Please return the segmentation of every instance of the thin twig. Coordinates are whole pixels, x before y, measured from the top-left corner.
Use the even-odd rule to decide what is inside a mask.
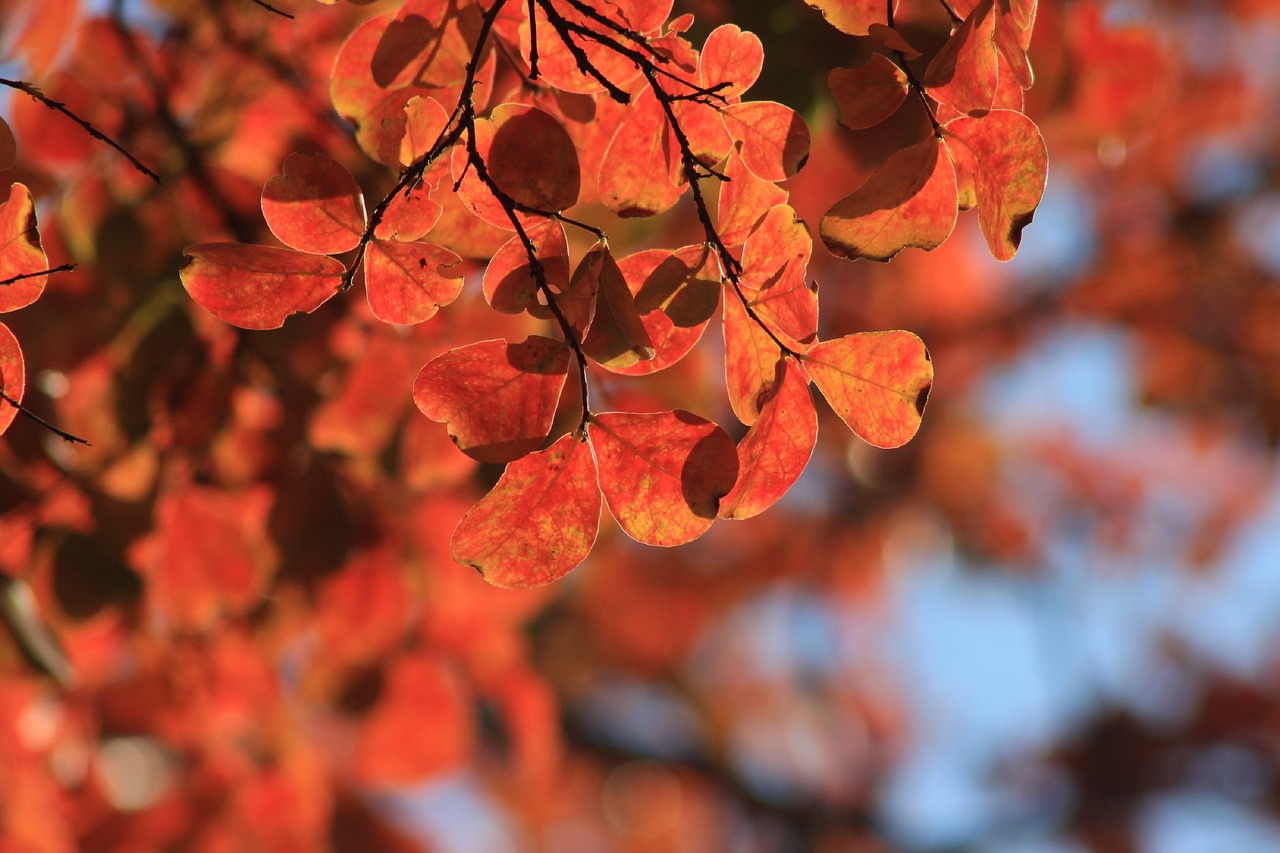
[[[90,442],[65,431],[59,428],[32,412],[10,396],[5,391],[0,391],[0,399],[15,407],[21,413],[57,435],[65,441],[75,444],[76,443],[91,446]]]
[[[75,269],[76,265],[72,263],[64,263],[59,266],[42,270],[19,274],[0,281],[0,286],[7,286],[22,280],[26,279]]]
[[[139,171],[159,185],[161,181],[159,175],[148,168],[121,145],[67,108],[63,102],[52,100],[33,85],[25,82],[0,78],[0,84],[27,94],[47,107],[68,117],[93,137],[105,143],[122,155]]]
[[[262,0],[250,0],[254,3],[264,9],[275,14],[290,20],[294,19],[294,15],[288,13],[274,7]]]

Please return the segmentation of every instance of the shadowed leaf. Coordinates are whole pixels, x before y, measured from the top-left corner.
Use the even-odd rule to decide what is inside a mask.
[[[738,150],[744,164],[757,177],[770,181],[781,181],[796,174],[808,158],[810,142],[809,130],[802,117],[789,107],[772,101],[755,101],[731,105],[724,109],[723,115],[730,134],[738,144]]]
[[[25,368],[22,350],[16,338],[6,325],[0,322],[0,388],[6,396],[17,402],[21,402],[25,392]],[[6,401],[0,399],[0,434],[7,430],[18,413],[18,409]]]
[[[996,92],[998,68],[996,50],[993,41],[996,19],[993,8],[993,0],[983,0],[974,9],[952,35],[942,49],[934,58],[926,71],[924,82],[928,94],[939,102],[950,105],[962,113],[981,113],[991,109]]]
[[[585,286],[596,291],[595,312],[588,332],[582,343],[582,350],[600,365],[610,370],[629,367],[639,362],[653,359],[655,348],[637,310],[631,290],[607,247],[597,245],[584,257],[574,275],[575,283],[570,290]],[[589,278],[591,283],[581,282],[581,278]]]
[[[696,345],[718,305],[720,286],[718,265],[704,244],[682,248],[673,253],[667,250],[650,250],[634,254],[619,261],[618,266],[635,298],[642,322],[656,350],[655,357],[624,368],[617,368],[614,372],[635,376],[657,372],[679,361]]]
[[[867,35],[869,27],[876,24],[884,25],[888,23],[886,0],[804,0],[812,7],[820,11],[825,19],[835,28],[851,35]],[[890,0],[896,8],[896,0]]]
[[[850,129],[869,128],[885,120],[901,106],[908,92],[907,75],[891,60],[882,54],[872,54],[865,64],[855,69],[843,68],[832,69],[828,76],[828,85],[839,110],[839,122]]]

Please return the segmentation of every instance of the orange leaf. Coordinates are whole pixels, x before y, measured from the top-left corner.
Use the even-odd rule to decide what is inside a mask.
[[[773,394],[763,406],[758,419],[738,445],[739,477],[733,489],[722,501],[719,512],[720,517],[742,519],[757,515],[778,500],[799,477],[812,454],[816,441],[818,424],[808,380],[799,364],[790,358],[779,361],[778,368],[782,374]]]
[[[673,176],[679,172],[679,150],[661,106],[649,90],[645,90],[634,102],[630,113],[616,131],[601,163],[599,178],[599,192],[604,206],[623,217],[651,216],[669,209],[678,200],[684,190]]]
[[[455,561],[477,568],[489,583],[506,588],[528,588],[548,584],[562,577],[585,559],[597,537],[602,499],[596,481],[596,468],[589,446],[572,435],[564,435],[545,450],[535,452],[509,464],[493,489],[461,519],[452,537],[451,550]]]
[[[778,346],[748,314],[742,302],[732,290],[727,289],[724,300],[723,323],[725,354],[726,388],[733,411],[741,422],[748,425],[755,423],[762,407],[777,382],[777,364],[783,355]]]
[[[992,0],[982,0],[955,31],[927,68],[924,80],[924,84],[929,95],[941,103],[949,104],[962,113],[980,113],[990,110],[995,96],[998,70],[996,49],[993,40],[996,22]]]
[[[430,243],[374,240],[367,245],[364,258],[366,289],[369,305],[374,315],[384,322],[406,325],[422,322],[434,316],[440,307],[450,303],[462,292],[462,274],[449,275],[445,272],[461,263],[461,259],[451,251]]]
[[[589,432],[590,440],[598,461],[600,487],[611,512],[627,535],[649,545],[672,546],[691,541],[706,531],[714,521],[721,498],[731,490],[736,479],[738,463],[733,441],[719,426],[684,410],[663,413],[641,414],[615,412],[592,416]]]
[[[1047,150],[1042,136],[1034,123],[1022,113],[1009,110],[994,110],[981,118],[961,117],[944,126],[948,148],[958,164],[972,173],[981,229],[993,256],[1000,260],[1008,260],[1013,257],[1020,242],[1022,229],[1031,222],[1044,190],[1047,171]]]
[[[719,234],[727,246],[737,246],[744,243],[750,231],[773,206],[788,201],[788,193],[771,182],[757,177],[743,165],[741,157],[735,152],[729,158],[723,171],[728,181],[722,185],[718,202]]]
[[[189,246],[183,252],[190,260],[179,270],[182,283],[194,300],[223,321],[245,329],[271,329],[280,327],[288,316],[296,312],[310,313],[337,293],[342,283],[343,265],[334,258],[272,247],[227,243],[203,243]]]
[[[854,334],[815,345],[801,356],[804,366],[833,409],[860,438],[877,447],[888,448],[900,446],[912,438],[918,429],[933,379],[933,368],[929,354],[918,337],[904,330]]]
[[[494,255],[483,275],[483,291],[488,302],[496,310],[510,315],[531,309],[538,317],[552,316],[539,301],[537,284],[524,243],[518,235],[512,237]],[[558,291],[567,289],[570,276],[570,260],[564,226],[555,221],[545,221],[527,228],[527,235],[534,247],[536,259],[541,266],[547,283]]]
[[[8,312],[31,305],[42,295],[47,281],[47,259],[40,240],[32,196],[25,185],[16,182],[10,186],[8,199],[0,207],[0,281],[9,282],[0,286],[0,312]],[[28,276],[13,281],[18,276]]]
[[[645,375],[665,369],[683,358],[697,343],[718,306],[720,286],[719,269],[714,257],[705,245],[699,244],[671,252],[667,250],[649,250],[631,255],[619,261],[618,266],[635,298],[642,322],[656,351],[655,357],[624,368],[617,368],[614,372],[632,376]]]
[[[812,251],[812,239],[807,228],[789,205],[781,204],[771,209],[751,233],[744,246],[742,283],[753,309],[774,328],[802,346],[816,339],[818,318],[818,300],[815,286],[811,286],[806,279],[806,270]]]
[[[342,164],[322,154],[307,154],[296,152],[289,155],[284,162],[282,172],[268,180],[263,189],[261,207],[268,226],[276,237],[292,248],[315,254],[336,254],[354,249],[359,243],[367,222],[363,195],[353,176]]]
[[[417,241],[427,234],[440,220],[444,209],[442,205],[430,196],[429,184],[425,181],[396,194],[386,207],[373,235],[380,240],[394,239],[409,242]]]
[[[456,446],[471,457],[483,462],[506,463],[535,451],[549,433],[569,365],[569,349],[563,342],[533,335],[518,345],[502,340],[484,341],[453,349],[427,363],[420,372],[412,389],[416,405],[429,419],[445,423]]]
[[[868,34],[868,28],[875,24],[886,25],[888,22],[886,0],[804,0],[812,7],[820,11],[829,24],[842,32],[859,36]],[[897,1],[893,0],[893,5],[897,7]]]
[[[15,402],[21,402],[25,392],[25,368],[23,354],[17,339],[6,325],[0,323],[0,391]],[[17,408],[5,401],[0,401],[0,434],[8,429],[18,412]]]
[[[585,277],[591,279],[591,284],[571,285],[571,290],[585,286],[594,289],[597,293],[595,312],[588,332],[582,342],[582,350],[600,365],[610,370],[630,367],[638,362],[650,360],[654,357],[656,350],[641,319],[632,294],[623,275],[607,246],[598,245],[584,257],[574,275],[575,280]]]
[[[931,138],[893,154],[858,190],[836,203],[824,216],[820,225],[820,234],[828,249],[837,256],[887,261],[907,246],[933,250],[947,238],[954,227],[957,210],[956,176],[950,158],[943,154],[941,141]]]
[[[405,132],[400,144],[399,160],[402,165],[407,167],[426,155],[439,140],[448,123],[449,116],[436,98],[421,96],[411,98],[404,107],[405,119]]]
[[[717,90],[716,94],[726,99],[739,97],[755,83],[763,67],[764,54],[761,40],[753,33],[744,31],[734,24],[725,24],[718,27],[709,34],[699,57],[699,76],[702,86],[708,89],[722,83],[730,84]]]
[[[477,121],[478,142],[484,140],[487,144],[480,147],[480,152],[496,185],[519,204],[543,211],[561,211],[573,206],[578,200],[581,178],[576,147],[564,127],[549,114],[533,107],[514,103],[495,106],[489,118]],[[488,138],[479,128],[487,123],[492,126],[492,136]]]
[[[746,167],[759,178],[770,181],[781,181],[796,174],[808,158],[810,142],[809,130],[802,117],[789,107],[772,101],[754,101],[727,106],[722,112],[730,134],[739,145],[738,150]]]
[[[829,72],[828,85],[839,110],[839,123],[852,129],[869,128],[883,121],[895,112],[905,99],[908,91],[907,74],[884,54],[872,54],[866,63],[856,69],[836,68]]]

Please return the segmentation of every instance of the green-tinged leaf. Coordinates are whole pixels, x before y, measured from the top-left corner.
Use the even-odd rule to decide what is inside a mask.
[[[839,111],[839,123],[852,129],[869,128],[885,120],[901,106],[908,92],[907,74],[885,55],[876,53],[870,56],[866,63],[856,69],[836,68],[829,71],[828,84]]]
[[[8,312],[31,305],[41,296],[48,281],[46,255],[42,247],[31,193],[25,185],[15,182],[10,186],[8,198],[0,207],[0,281],[9,282],[0,286],[0,312]]]
[[[436,314],[439,308],[452,302],[460,294],[463,281],[461,272],[455,270],[462,260],[451,251],[430,243],[374,240],[367,244],[364,260],[366,290],[370,309],[377,318],[388,323],[407,325],[423,322]]]
[[[1006,110],[994,110],[980,118],[963,117],[949,122],[944,128],[947,146],[957,163],[972,174],[981,230],[994,257],[1000,260],[1009,260],[1014,256],[1020,242],[1022,230],[1031,222],[1044,190],[1047,171],[1047,150],[1042,136],[1034,123],[1022,113]]]
[[[779,362],[778,368],[782,375],[773,394],[764,405],[758,418],[738,445],[739,477],[732,491],[723,499],[719,511],[720,517],[742,519],[759,514],[779,499],[800,476],[812,454],[816,442],[818,423],[808,379],[797,362],[789,358]]]
[[[778,378],[778,363],[783,356],[778,344],[749,316],[745,307],[732,289],[726,289],[723,314],[725,353],[726,388],[733,411],[740,421],[748,426],[755,423],[765,402],[773,392]]]
[[[551,316],[539,300],[538,288],[526,247],[518,235],[512,237],[495,254],[486,268],[483,278],[483,291],[488,302],[494,309],[503,313],[514,314],[529,310],[544,318]],[[545,221],[527,228],[527,235],[534,247],[536,260],[540,264],[547,283],[559,293],[567,288],[570,276],[570,260],[564,226],[555,221]]]
[[[955,171],[939,140],[931,138],[893,154],[859,189],[835,204],[822,219],[819,232],[828,249],[837,256],[887,261],[904,248],[913,247],[929,250],[941,244],[953,230],[957,212],[957,193]]]
[[[462,518],[452,536],[451,549],[455,561],[477,568],[489,583],[503,588],[531,588],[551,583],[566,574],[586,558],[597,537],[601,508],[601,498],[594,459],[589,446],[572,435],[564,435],[547,449],[535,452],[509,464],[493,489]]]
[[[268,180],[262,191],[261,207],[268,226],[276,237],[291,248],[315,254],[336,254],[354,249],[359,243],[367,222],[363,195],[353,176],[342,164],[322,154],[309,154],[294,152],[285,159],[282,172]]]
[[[414,383],[413,396],[418,409],[431,420],[445,423],[455,444],[465,453],[481,462],[508,463],[536,450],[549,433],[569,364],[569,349],[563,342],[533,335],[518,345],[502,340],[483,341],[451,350],[425,364]]]
[[[998,71],[996,47],[993,42],[996,20],[992,0],[982,0],[965,19],[930,63],[925,75],[924,84],[929,95],[939,102],[950,105],[960,112],[970,114],[986,112],[991,109],[995,97]]]
[[[888,448],[898,447],[910,440],[918,429],[933,379],[933,366],[928,352],[918,337],[907,331],[886,331],[854,334],[815,345],[801,356],[804,366],[833,409],[860,438],[877,447]]]
[[[22,350],[16,338],[6,325],[0,322],[0,391],[15,402],[21,402],[25,392],[25,368]],[[6,431],[16,417],[18,409],[6,401],[0,399],[0,433]]]
[[[732,438],[716,424],[680,409],[674,412],[642,414],[613,412],[593,416],[588,430],[598,463],[600,488],[612,514],[626,534],[645,544],[670,547],[691,541],[706,531],[715,519],[721,498],[730,491],[737,477],[738,460]]]
[[[288,316],[295,313],[310,313],[336,294],[341,286],[344,266],[334,258],[272,247],[229,243],[204,243],[188,246],[183,252],[190,260],[179,270],[183,285],[198,304],[227,323],[246,329],[271,329],[280,327]]]
[[[704,244],[681,248],[673,252],[655,249],[633,254],[619,261],[618,266],[635,298],[642,322],[656,351],[654,358],[613,371],[632,376],[645,375],[665,369],[683,358],[697,343],[718,306],[720,284],[718,263]]]
[[[637,310],[632,293],[622,273],[607,247],[598,245],[583,258],[573,278],[588,277],[593,281],[596,294],[595,312],[588,332],[582,343],[582,350],[600,365],[610,370],[629,367],[639,362],[652,359],[656,351]]]
[[[724,120],[730,134],[738,145],[738,151],[745,166],[759,178],[769,181],[780,181],[795,175],[808,159],[810,139],[809,130],[802,117],[789,107],[772,101],[753,101],[730,105],[723,110]]]

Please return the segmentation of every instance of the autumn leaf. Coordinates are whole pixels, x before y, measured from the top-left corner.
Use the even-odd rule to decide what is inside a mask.
[[[844,33],[858,36],[867,35],[869,27],[876,24],[883,25],[888,23],[886,0],[804,0],[812,7],[820,11],[829,24]],[[896,0],[888,0],[896,7]]]
[[[957,193],[955,172],[940,140],[931,138],[894,153],[862,186],[835,204],[824,216],[820,225],[820,234],[828,249],[837,256],[887,261],[907,247],[934,249],[951,234],[957,214]]]
[[[929,95],[938,101],[952,106],[961,113],[973,114],[990,111],[995,96],[998,70],[996,49],[993,40],[996,23],[992,0],[982,0],[955,31],[931,62],[925,73],[924,84]]]
[[[770,323],[773,330],[785,335],[800,348],[816,339],[818,319],[818,298],[816,290],[806,279],[807,267],[812,251],[812,240],[807,227],[788,204],[780,204],[771,209],[752,231],[743,248],[741,284],[758,316]]]
[[[750,232],[772,207],[787,201],[788,193],[773,182],[756,177],[743,163],[741,158],[736,152],[731,155],[722,170],[728,179],[722,186],[718,202],[718,224],[720,237],[727,246],[742,246]]]
[[[611,370],[630,367],[638,362],[653,359],[656,350],[642,321],[627,282],[607,246],[597,245],[581,261],[570,287],[571,291],[586,288],[596,291],[595,313],[582,344],[583,351],[601,366]]]
[[[6,325],[0,322],[0,389],[10,400],[20,403],[24,397],[26,376],[23,354],[17,339]],[[5,432],[12,423],[19,410],[7,400],[0,400],[0,433]]]
[[[1021,113],[1008,110],[994,110],[980,118],[961,117],[950,122],[944,127],[947,148],[958,164],[972,174],[981,230],[994,257],[1000,260],[1011,260],[1020,244],[1022,230],[1031,222],[1044,190],[1047,171],[1047,151],[1043,138],[1033,122]]]
[[[804,371],[794,359],[787,358],[778,362],[779,377],[772,394],[761,409],[759,417],[738,445],[739,475],[734,487],[721,503],[719,514],[725,518],[743,519],[758,515],[783,496],[802,473],[815,447],[818,426],[817,415]]]
[[[777,365],[784,355],[778,345],[757,322],[750,317],[745,306],[732,289],[726,289],[723,316],[726,386],[732,409],[739,420],[748,426],[755,423],[764,403],[773,392],[778,375]]]
[[[581,181],[577,150],[569,135],[557,120],[543,111],[521,104],[503,104],[494,108],[489,118],[477,121],[477,142],[490,174],[497,186],[519,204],[542,211],[562,211],[577,203]]]
[[[598,182],[601,199],[607,208],[623,217],[639,217],[656,215],[672,207],[685,190],[675,178],[679,173],[679,150],[668,124],[667,118],[656,98],[647,90],[636,99],[629,115],[617,129],[602,160]]]
[[[617,263],[634,298],[642,323],[655,349],[655,357],[613,371],[630,376],[647,375],[667,368],[687,355],[697,343],[718,306],[720,286],[719,270],[714,258],[706,245],[695,245],[671,252],[667,250],[649,250],[631,255]]]
[[[763,67],[764,55],[762,43],[754,33],[744,31],[734,24],[724,24],[709,33],[699,56],[699,76],[702,87],[707,89],[728,83],[716,90],[716,94],[726,99],[740,97],[756,82]]]
[[[407,167],[428,154],[437,143],[448,124],[449,117],[444,108],[435,98],[418,96],[410,99],[404,107],[404,133],[400,143],[399,158],[401,165]]]
[[[883,121],[895,112],[905,99],[908,91],[907,74],[887,57],[879,53],[871,55],[863,65],[855,69],[843,68],[832,69],[828,76],[828,85],[839,111],[840,124],[853,129],[869,128]]]
[[[14,311],[32,304],[42,295],[48,279],[44,271],[48,269],[47,258],[42,247],[31,193],[23,183],[15,182],[10,186],[8,198],[0,207],[0,282],[7,282],[0,286],[0,312]]]
[[[853,334],[813,346],[801,356],[804,366],[833,409],[858,436],[872,445],[883,448],[898,447],[911,439],[918,429],[933,379],[933,367],[929,354],[918,337],[904,330]]]
[[[738,144],[738,151],[745,166],[759,178],[769,181],[780,181],[795,175],[805,163],[809,155],[810,137],[808,128],[801,116],[789,107],[772,101],[756,101],[729,105],[723,111],[725,123],[731,136]]]
[[[452,537],[451,550],[455,561],[477,568],[489,583],[506,588],[529,588],[554,582],[585,560],[597,537],[602,502],[594,459],[587,444],[571,434],[563,436],[545,450],[537,451],[509,464],[493,489],[461,519]]]
[[[451,251],[430,243],[372,240],[366,246],[364,261],[366,291],[370,308],[375,316],[384,322],[405,325],[420,323],[434,316],[440,307],[451,303],[462,290],[462,273],[450,275],[450,271],[461,263],[461,259]]]
[[[502,340],[488,340],[456,348],[428,362],[419,373],[412,392],[418,409],[431,420],[445,423],[455,444],[465,453],[481,462],[508,463],[536,450],[549,433],[568,370],[569,348],[563,342],[539,336],[532,336],[518,345]]]
[[[336,294],[341,286],[344,266],[334,258],[272,247],[226,243],[204,243],[189,246],[183,251],[189,260],[179,271],[182,283],[194,300],[223,321],[245,329],[271,329],[280,327],[292,313],[310,313]]]
[[[598,462],[600,489],[613,516],[628,535],[646,545],[673,546],[693,540],[706,531],[715,519],[721,498],[730,491],[736,479],[738,463],[733,441],[718,425],[683,410],[646,414],[611,412],[592,416],[588,434]]]
[[[281,174],[269,179],[263,188],[261,207],[268,226],[276,237],[292,249],[317,254],[337,254],[357,248],[367,223],[363,194],[351,173],[340,163],[324,155],[295,152],[286,158]]]
[[[552,316],[539,301],[538,286],[524,242],[517,236],[512,237],[494,255],[484,272],[482,288],[488,303],[497,311],[514,314],[529,310],[546,319]],[[561,292],[567,288],[570,277],[570,261],[567,240],[563,225],[555,221],[545,221],[527,228],[527,235],[534,248],[534,255],[549,286]]]

